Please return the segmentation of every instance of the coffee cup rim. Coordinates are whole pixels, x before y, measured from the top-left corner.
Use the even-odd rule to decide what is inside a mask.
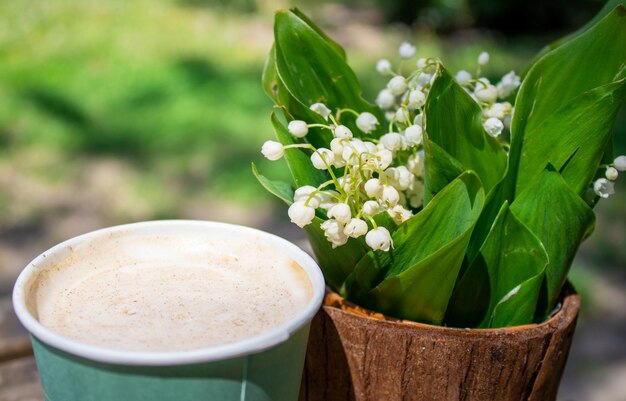
[[[250,227],[220,222],[193,220],[154,220],[127,224],[104,228],[83,234],[59,243],[38,256],[25,267],[17,278],[12,295],[13,306],[20,323],[39,341],[69,354],[102,363],[122,365],[151,366],[173,366],[211,362],[239,357],[260,352],[286,341],[294,333],[310,321],[321,306],[325,291],[325,284],[321,270],[313,258],[303,250],[284,238]],[[114,232],[134,230],[159,226],[159,228],[171,226],[202,226],[208,229],[223,229],[235,233],[243,233],[255,235],[276,247],[300,265],[305,271],[312,285],[313,293],[311,300],[295,317],[280,325],[256,335],[231,343],[183,351],[130,351],[91,345],[64,337],[43,326],[29,311],[26,305],[27,294],[25,288],[31,277],[41,271],[38,267],[51,255],[88,240]]]

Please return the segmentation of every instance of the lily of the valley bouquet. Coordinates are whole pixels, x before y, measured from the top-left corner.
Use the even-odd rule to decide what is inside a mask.
[[[453,73],[437,58],[417,57],[415,47],[405,42],[399,48],[402,69],[387,60],[380,60],[375,68],[389,80],[372,105],[364,100],[355,74],[346,63],[345,51],[298,10],[278,11],[274,24],[275,41],[264,70],[263,85],[278,107],[271,118],[277,139],[264,144],[261,151],[270,161],[285,158],[296,186],[271,180],[252,170],[265,188],[289,205],[288,214],[292,222],[305,229],[330,287],[356,304],[394,317],[440,325],[467,327],[499,327],[543,321],[557,306],[570,264],[580,243],[594,230],[593,207],[599,198],[608,198],[620,171],[626,171],[626,156],[612,157],[613,122],[626,94],[626,8],[608,4],[597,18],[581,30],[540,53],[522,78],[512,71],[493,83],[481,76],[490,59],[487,53],[478,54],[476,66]]]

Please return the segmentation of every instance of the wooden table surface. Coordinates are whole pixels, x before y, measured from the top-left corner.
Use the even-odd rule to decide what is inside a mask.
[[[34,359],[32,353],[29,336],[19,323],[16,318],[9,298],[0,298],[0,401],[43,401],[44,399],[41,389]]]

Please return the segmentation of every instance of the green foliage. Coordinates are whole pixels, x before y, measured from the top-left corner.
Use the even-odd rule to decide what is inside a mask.
[[[621,4],[581,32],[569,37],[539,57],[528,72],[517,96],[509,152],[482,129],[480,108],[440,64],[426,101],[425,174],[425,207],[398,227],[388,221],[379,223],[391,229],[394,247],[388,252],[368,250],[361,241],[352,239],[345,245],[333,248],[319,227],[324,217],[319,216],[305,229],[330,287],[363,306],[397,317],[436,324],[482,327],[499,327],[524,324],[544,319],[556,303],[578,246],[593,230],[594,214],[583,198],[610,144],[614,119],[626,95],[624,61],[626,57],[626,10]],[[345,108],[371,112],[380,117],[380,112],[361,98],[359,81],[346,62],[343,50],[299,11],[278,11],[274,26],[275,41],[264,70],[263,84],[267,93],[290,117],[318,122],[319,117],[311,113],[307,106],[320,100],[332,109]],[[315,185],[326,179],[310,166],[307,152],[289,149],[285,156],[296,185]],[[290,190],[283,184],[276,184],[259,175],[260,182],[287,203]],[[278,138],[284,145],[295,142],[275,115],[271,118]],[[328,134],[314,130],[310,142],[329,144]]]
[[[394,248],[388,253],[376,254],[372,252],[368,253],[369,262],[361,261],[354,270],[354,276],[350,281],[351,286],[346,289],[346,295],[371,308],[388,314],[418,321],[441,324],[463,259],[472,229],[482,209],[484,200],[484,191],[478,177],[469,170],[454,180],[433,198],[426,208],[409,220],[397,227],[393,234]],[[370,278],[382,278],[379,282]]]
[[[442,66],[436,73],[436,79],[429,93],[425,110],[428,138],[440,147],[467,169],[476,171],[487,193],[502,179],[506,165],[507,154],[496,139],[489,136],[483,128],[481,121],[481,108]],[[431,174],[447,174],[446,170],[440,172],[440,167],[436,166]],[[426,146],[426,152],[431,149]],[[426,192],[433,192],[427,188]]]

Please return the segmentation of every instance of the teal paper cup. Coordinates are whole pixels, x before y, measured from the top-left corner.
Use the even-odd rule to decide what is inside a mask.
[[[325,287],[323,277],[315,261],[306,253],[291,243],[274,235],[250,228],[222,223],[172,220],[137,223],[99,230],[66,241],[43,253],[30,263],[19,276],[13,292],[13,301],[16,314],[21,322],[31,334],[35,357],[46,401],[232,401],[296,401],[298,396],[310,322],[322,302]],[[50,269],[71,255],[73,248],[89,240],[111,236],[123,241],[124,235],[138,233],[175,235],[179,233],[201,233],[206,230],[223,232],[228,235],[252,235],[273,246],[300,265],[308,276],[313,290],[310,302],[293,319],[257,335],[232,343],[188,351],[154,352],[115,350],[83,343],[62,336],[44,327],[37,319],[36,306],[33,300],[34,283],[38,274]]]

